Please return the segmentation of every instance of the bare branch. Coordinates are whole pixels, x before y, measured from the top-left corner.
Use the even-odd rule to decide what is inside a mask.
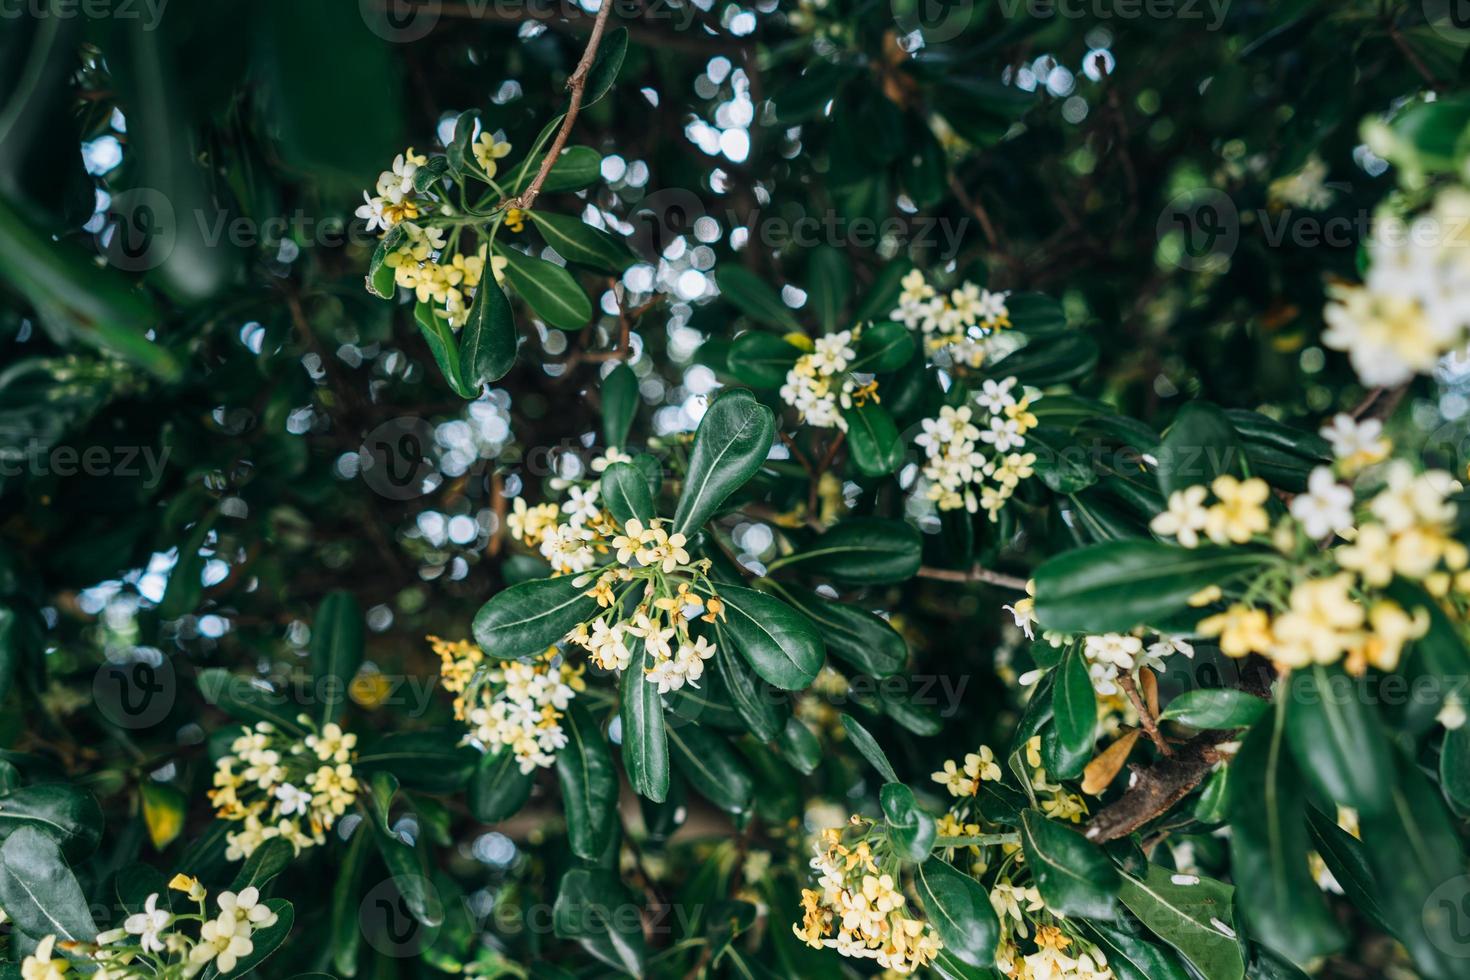
[[[943,581],[964,583],[979,582],[1017,591],[1025,591],[1027,583],[1025,579],[998,572],[977,565],[968,570],[945,569],[923,566],[916,572],[917,577]]]

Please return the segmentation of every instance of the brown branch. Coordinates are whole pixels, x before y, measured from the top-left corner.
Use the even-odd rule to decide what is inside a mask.
[[[1121,672],[1117,679],[1119,687],[1123,689],[1139,715],[1141,726],[1163,756],[1173,756],[1173,751],[1161,734],[1152,713],[1145,703],[1131,674]]]
[[[1403,36],[1396,24],[1390,23],[1387,30],[1390,38],[1414,69],[1435,92],[1444,90],[1444,83],[1435,76]]]
[[[612,6],[611,2],[604,2],[599,10],[583,54],[567,83],[570,94],[567,111],[550,148],[546,151],[537,173],[528,187],[521,194],[507,202],[506,209],[530,210],[551,169],[559,157],[580,112],[587,79],[601,41]]]
[[[1390,388],[1382,386],[1374,387],[1350,413],[1353,420],[1374,419],[1385,421],[1395,411],[1408,389],[1408,384]]]
[[[922,565],[916,574],[917,577],[943,581],[963,583],[979,582],[1017,591],[1025,591],[1027,583],[1025,579],[1001,573],[976,565],[968,570],[945,569]]]
[[[1102,842],[1126,836],[1167,810],[1190,793],[1208,774],[1221,757],[1215,745],[1229,736],[1223,732],[1206,732],[1190,740],[1169,756],[1159,759],[1148,767],[1130,766],[1132,777],[1129,788],[1117,801],[1099,811],[1086,826],[1085,835],[1090,840]]]

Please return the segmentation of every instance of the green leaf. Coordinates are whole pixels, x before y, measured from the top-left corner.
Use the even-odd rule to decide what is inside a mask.
[[[1118,896],[1124,905],[1156,935],[1170,944],[1204,976],[1216,980],[1241,980],[1244,975],[1244,963],[1232,923],[1232,887],[1210,878],[1173,871],[1151,863],[1143,879],[1123,873]]]
[[[1189,402],[1180,409],[1157,450],[1157,473],[1160,490],[1167,499],[1172,492],[1196,485],[1207,485],[1218,475],[1239,472],[1242,453],[1235,430],[1222,410],[1207,401]]]
[[[867,729],[849,715],[841,714],[841,722],[849,740],[858,751],[878,772],[886,782],[893,783],[899,782],[897,775],[882,749]]]
[[[775,597],[742,587],[723,585],[716,591],[726,607],[722,628],[745,659],[762,679],[782,690],[803,690],[814,680],[824,661],[825,651],[822,637],[813,624],[790,606]]]
[[[784,338],[764,331],[752,330],[744,333],[734,339],[726,355],[726,366],[730,373],[743,383],[762,388],[776,388],[783,384],[787,375],[801,355],[802,351]]]
[[[774,289],[752,272],[739,265],[721,263],[717,268],[715,278],[722,296],[738,309],[757,322],[794,331],[801,330],[799,322]]]
[[[876,401],[869,401],[862,406],[843,409],[842,414],[847,424],[847,444],[850,457],[861,474],[872,477],[884,476],[896,471],[903,462],[904,447],[893,418],[886,408]]]
[[[754,782],[747,768],[732,749],[726,740],[696,725],[669,728],[668,735],[674,760],[680,772],[692,788],[721,810],[741,815],[750,809],[755,791]]]
[[[778,583],[777,588],[781,595],[818,628],[829,651],[863,673],[878,678],[893,676],[902,670],[908,659],[908,648],[903,636],[885,619],[860,607],[827,599],[811,591]]]
[[[506,259],[505,275],[507,282],[541,319],[551,326],[566,330],[581,330],[594,315],[591,301],[571,273],[563,267],[511,247],[497,246],[496,252]]]
[[[433,928],[442,924],[444,915],[443,906],[427,875],[427,869],[420,851],[395,834],[389,824],[390,807],[397,790],[397,779],[387,772],[380,772],[373,775],[369,797],[373,813],[369,821],[380,856],[406,906],[415,919],[427,927]]]
[[[984,887],[970,875],[963,873],[937,857],[931,857],[920,865],[915,874],[915,886],[926,916],[951,954],[965,964],[987,970],[994,965],[995,950],[1000,934],[999,922]]]
[[[1251,728],[1231,765],[1230,808],[1232,874],[1248,935],[1300,965],[1340,948],[1345,937],[1323,901],[1307,864],[1308,843],[1302,782],[1286,744],[1285,720],[1287,699],[1282,697],[1273,712],[1264,716]]]
[[[158,606],[158,615],[167,620],[177,619],[194,610],[198,605],[203,593],[202,574],[206,557],[201,552],[218,515],[217,511],[211,510],[195,523],[188,536],[178,546],[178,558],[169,575],[164,594]]]
[[[1461,810],[1470,810],[1470,726],[1463,725],[1458,728],[1447,731],[1441,747],[1439,772],[1442,785],[1448,798]]]
[[[1022,814],[1021,841],[1027,865],[1031,869],[1035,883],[1047,907],[1057,914],[1090,918],[1112,919],[1120,880],[1117,871],[1101,849],[1061,823],[1049,820],[1039,811],[1027,808]]]
[[[361,664],[364,651],[363,618],[356,599],[347,591],[334,591],[325,597],[318,608],[311,637],[310,659],[316,694],[321,701],[316,716],[320,727],[336,720],[347,698],[348,688]]]
[[[238,892],[248,887],[262,889],[288,866],[295,856],[295,851],[289,842],[281,838],[272,838],[261,843],[246,859],[230,886],[231,891]]]
[[[514,752],[503,746],[496,752],[487,751],[481,756],[470,784],[467,801],[471,813],[476,820],[486,823],[495,823],[505,820],[519,812],[529,800],[534,783],[534,774],[522,772]]]
[[[287,697],[264,688],[254,679],[231,674],[223,668],[208,668],[199,672],[196,679],[201,694],[206,702],[219,708],[237,720],[250,724],[265,721],[286,733],[304,735],[303,729],[296,719],[300,712]]]
[[[673,532],[688,535],[702,527],[732,493],[753,477],[765,461],[775,436],[775,419],[770,409],[758,403],[750,392],[732,388],[721,393],[710,405],[697,430],[684,484],[675,513]]]
[[[360,827],[351,838],[341,865],[337,869],[333,883],[330,913],[330,937],[332,952],[332,965],[338,975],[345,977],[356,976],[358,955],[362,938],[362,929],[359,917],[360,892],[359,888],[367,857],[370,834]]]
[[[902,288],[902,280],[913,268],[913,263],[906,259],[900,258],[881,264],[872,284],[854,312],[853,320],[860,323],[888,316],[897,305]]]
[[[910,788],[901,782],[888,782],[880,788],[880,802],[888,827],[888,832],[896,851],[911,861],[920,862],[928,858],[936,837],[936,826],[933,817],[920,806]]]
[[[631,426],[636,416],[640,400],[638,379],[633,370],[625,363],[619,363],[601,381],[603,439],[608,448],[620,448],[626,445]]]
[[[518,660],[541,654],[578,625],[596,614],[597,600],[586,594],[587,584],[580,584],[582,576],[566,575],[553,578],[524,582],[501,591],[484,604],[474,618],[472,630],[476,642],[487,656],[501,660]]]
[[[609,273],[621,274],[636,261],[635,255],[623,241],[607,232],[587,224],[579,217],[532,210],[529,215],[540,231],[547,244],[570,263]]]
[[[641,641],[633,641],[629,646],[633,656],[629,667],[623,670],[621,680],[622,757],[632,786],[639,795],[655,802],[663,802],[667,797],[670,778],[670,760],[663,708],[657,684],[650,682],[647,676],[649,658]]]
[[[453,391],[462,398],[471,399],[478,397],[478,390],[465,383],[460,363],[458,343],[446,319],[438,315],[432,304],[421,302],[415,305],[414,319],[443,377]]]
[[[753,735],[762,742],[777,738],[785,726],[785,713],[777,708],[786,708],[769,686],[753,674],[750,668],[735,653],[717,623],[716,626],[718,639],[715,660],[732,703]]]
[[[1312,845],[1342,890],[1345,897],[1385,932],[1392,933],[1393,929],[1380,901],[1381,890],[1377,884],[1367,856],[1366,845],[1316,809],[1308,807],[1308,819]]]
[[[1237,548],[1229,549],[1203,547],[1192,550],[1155,541],[1133,539],[1107,542],[1065,552],[1044,562],[1035,573],[1037,618],[1045,628],[1069,632],[1103,633],[1128,631],[1140,625],[1156,623],[1187,608],[1187,599],[1207,586],[1222,584],[1272,559],[1270,555]]]
[[[95,798],[84,790],[65,783],[39,783],[12,790],[0,797],[0,838],[7,837],[22,828],[32,828],[54,840],[68,859],[79,860],[91,855],[99,843],[103,827],[103,816]]]
[[[403,224],[398,224],[386,232],[375,248],[366,278],[366,286],[371,293],[385,299],[392,299],[396,290],[395,268],[386,264],[386,259],[401,243],[406,234]]]
[[[569,741],[556,755],[556,767],[567,820],[568,839],[574,854],[586,860],[596,860],[608,849],[618,826],[617,809],[619,783],[610,750],[601,730],[583,707],[574,701],[564,714],[564,729]]]
[[[793,714],[787,718],[782,732],[777,739],[777,746],[783,758],[793,767],[804,775],[809,775],[816,770],[822,759],[822,749],[820,741],[807,725]]]
[[[596,869],[572,868],[562,876],[552,913],[553,929],[557,937],[577,941],[592,956],[613,968],[634,977],[644,977],[645,946],[639,911],[633,898],[615,873]]]
[[[1362,687],[1339,666],[1310,665],[1292,670],[1284,697],[1289,703],[1286,719],[1286,737],[1302,776],[1312,787],[1341,804],[1358,809],[1362,815],[1379,815],[1389,807],[1394,779],[1389,744],[1375,710],[1362,700]]]
[[[646,525],[654,516],[654,503],[644,474],[631,463],[617,462],[609,465],[603,473],[600,484],[601,501],[620,524],[625,524],[635,518]]]
[[[1108,964],[1118,980],[1193,980],[1193,976],[1172,952],[1148,942],[1140,937],[1095,921],[1086,923],[1086,928],[1107,958]]]
[[[1099,351],[1097,343],[1088,336],[1079,333],[1038,339],[985,368],[985,374],[990,377],[1001,378],[1015,376],[1021,384],[1043,387],[1074,380],[1090,374],[1098,363]]]
[[[1464,931],[1466,900],[1470,887],[1465,880],[1465,855],[1455,826],[1438,792],[1411,759],[1400,756],[1394,760],[1396,777],[1390,805],[1380,816],[1362,818],[1361,826],[1367,859],[1372,869],[1384,915],[1412,958],[1420,976],[1434,980],[1452,980],[1465,976],[1464,963],[1469,948]]]
[[[818,324],[825,333],[833,333],[842,327],[842,314],[852,289],[852,268],[845,254],[830,245],[823,245],[813,249],[809,254],[810,270],[809,304]]]
[[[456,120],[453,137],[446,149],[446,162],[448,170],[457,178],[462,177],[467,173],[478,173],[479,169],[473,156],[472,147],[475,137],[476,124],[480,117],[480,110],[470,109],[460,113]]]
[[[1057,667],[1058,677],[1052,689],[1054,720],[1058,738],[1065,756],[1074,761],[1071,771],[1058,771],[1054,774],[1061,779],[1073,779],[1081,774],[1081,769],[1092,755],[1098,719],[1096,695],[1080,645],[1073,644]]]
[[[54,934],[64,940],[91,941],[98,932],[82,889],[55,840],[34,826],[23,826],[12,831],[0,845],[0,903],[17,928],[34,938]]]
[[[478,393],[481,384],[490,384],[503,378],[514,364],[517,352],[517,340],[513,313],[508,299],[491,275],[483,279],[476,289],[459,341],[459,362],[464,388]]]
[[[600,179],[602,155],[593,148],[585,146],[573,146],[565,149],[552,166],[541,188],[543,194],[579,190],[595,183]],[[538,153],[514,169],[503,185],[509,194],[514,195],[524,190],[539,169],[545,153]]]
[[[896,371],[908,364],[916,349],[912,331],[902,323],[883,321],[864,327],[857,346],[857,357],[849,366],[850,370],[874,373],[887,373]]]
[[[1186,691],[1172,699],[1160,715],[1159,720],[1171,720],[1200,730],[1239,728],[1252,726],[1270,705],[1265,700],[1241,690],[1219,688]]]
[[[460,743],[462,732],[447,728],[438,730],[391,732],[378,738],[359,754],[355,767],[365,773],[390,772],[406,788],[431,793],[451,793],[464,789],[479,763],[479,753],[473,748]]]
[[[582,109],[586,109],[600,101],[610,90],[616,80],[625,58],[628,46],[629,32],[625,26],[609,32],[600,45],[596,58],[587,76],[587,82]]]
[[[800,563],[811,563],[811,569],[849,585],[877,585],[901,582],[913,577],[922,563],[922,537],[916,528],[904,521],[879,518],[852,518],[839,523],[792,554],[773,561],[769,567],[770,571]]]

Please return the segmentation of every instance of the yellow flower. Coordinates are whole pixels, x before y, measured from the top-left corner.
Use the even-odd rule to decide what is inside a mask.
[[[1270,618],[1264,610],[1252,609],[1244,604],[1234,603],[1223,612],[1202,620],[1197,626],[1199,633],[1208,637],[1219,636],[1222,651],[1230,657],[1243,657],[1253,652],[1264,654],[1270,649],[1274,641],[1271,631]]]
[[[519,233],[524,230],[525,211],[515,208],[511,208],[506,213],[504,220],[504,225],[510,232]]]
[[[1273,626],[1275,641],[1269,653],[1273,660],[1284,666],[1299,667],[1314,663],[1332,663],[1340,659],[1345,651],[1361,643],[1366,611],[1348,595],[1353,577],[1345,573],[1328,578],[1304,581],[1291,589],[1289,610],[1277,618]]]
[[[1355,651],[1348,665],[1355,672],[1361,672],[1365,663],[1385,672],[1395,670],[1404,647],[1410,641],[1422,637],[1428,629],[1429,618],[1427,609],[1417,608],[1412,616],[1392,600],[1380,600],[1371,607],[1367,618],[1372,631],[1361,648]]]
[[[951,795],[955,797],[967,797],[973,795],[978,788],[978,780],[962,771],[958,768],[954,760],[945,760],[942,769],[931,774],[931,779],[944,785]]]
[[[1242,544],[1248,542],[1253,535],[1265,533],[1269,526],[1268,516],[1263,506],[1269,495],[1269,487],[1263,480],[1256,478],[1240,481],[1230,475],[1221,475],[1212,483],[1211,488],[1219,502],[1208,509],[1205,530],[1212,541],[1221,545],[1231,542]]]
[[[192,901],[202,901],[207,892],[197,878],[178,872],[168,883],[169,889],[186,893]]]
[[[64,980],[65,976],[71,965],[67,960],[59,958],[53,960],[52,953],[57,937],[53,935],[47,935],[37,946],[34,953],[24,959],[21,969],[23,980]]]
[[[1376,523],[1367,523],[1360,527],[1353,543],[1335,548],[1335,555],[1341,567],[1357,572],[1367,586],[1385,587],[1391,581],[1394,571],[1394,552],[1392,539],[1383,525]]]
[[[472,146],[472,150],[475,160],[488,177],[493,178],[496,174],[499,160],[511,153],[512,145],[508,142],[498,141],[493,133],[482,132],[477,140]]]

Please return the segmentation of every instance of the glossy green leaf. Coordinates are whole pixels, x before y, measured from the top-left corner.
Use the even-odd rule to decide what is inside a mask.
[[[98,932],[82,889],[63,855],[59,844],[50,836],[34,826],[22,826],[11,832],[0,845],[0,904],[16,927],[34,938],[53,934],[64,940],[91,941]]]
[[[804,775],[808,775],[815,771],[822,759],[822,749],[821,742],[806,724],[793,714],[786,719],[783,730],[777,738],[777,746],[782,756],[791,766]]]
[[[996,946],[1000,936],[999,922],[986,890],[976,879],[960,871],[937,857],[931,857],[920,865],[915,874],[915,888],[926,917],[948,950],[961,961],[976,968],[987,969],[993,966]]]
[[[903,636],[885,619],[858,606],[831,600],[804,589],[782,584],[777,586],[780,594],[817,627],[829,652],[865,674],[878,678],[893,676],[902,670],[908,660],[908,648]]]
[[[517,352],[517,341],[514,317],[509,300],[492,277],[487,277],[476,289],[459,340],[459,360],[464,388],[478,393],[481,385],[496,382],[506,375],[514,364]]]
[[[740,334],[731,344],[726,358],[728,371],[741,382],[763,388],[776,388],[784,383],[787,375],[803,352],[784,338],[768,332],[754,330]]]
[[[1084,927],[1107,957],[1109,967],[1119,980],[1195,980],[1193,976],[1171,951],[1124,930],[1090,920]]]
[[[533,312],[549,325],[563,330],[579,330],[589,322],[593,314],[591,301],[571,273],[561,266],[510,247],[497,248],[497,253],[506,259],[505,275],[507,284],[529,305]]]
[[[831,333],[843,328],[842,315],[852,290],[852,267],[845,254],[829,244],[812,249],[809,253],[809,281],[808,304],[823,332]]]
[[[769,741],[776,738],[784,728],[789,710],[773,689],[753,673],[751,669],[734,651],[717,624],[718,641],[714,663],[724,680],[726,690],[733,705],[753,735],[761,741]]]
[[[421,302],[415,305],[414,319],[444,379],[451,389],[461,397],[469,399],[477,397],[478,389],[466,384],[460,361],[458,343],[446,319],[438,314],[432,304]]]
[[[1187,599],[1207,586],[1225,583],[1271,560],[1271,556],[1246,550],[1205,547],[1190,549],[1148,540],[1125,540],[1106,542],[1062,553],[1044,562],[1036,571],[1036,617],[1045,628],[1073,632],[1099,633],[1130,630],[1140,625],[1159,622],[1187,608]]]
[[[573,702],[563,715],[563,726],[568,742],[556,755],[556,769],[567,818],[568,839],[574,853],[585,860],[595,860],[606,850],[618,828],[617,809],[619,782],[606,739],[592,718],[579,703]]]
[[[1159,720],[1171,720],[1200,730],[1239,728],[1252,726],[1270,705],[1265,700],[1241,690],[1226,688],[1189,690],[1173,698],[1159,716]]]
[[[360,751],[355,766],[364,773],[391,772],[403,787],[429,793],[450,793],[463,789],[479,764],[480,756],[474,748],[461,744],[462,732],[444,727],[440,730],[391,732],[376,739]]]
[[[865,327],[857,345],[857,356],[849,366],[850,370],[872,373],[887,373],[896,371],[908,364],[915,352],[917,347],[911,330],[903,324],[891,321],[881,321]],[[880,397],[884,394],[880,388]]]
[[[1198,401],[1188,403],[1181,408],[1167,431],[1157,452],[1157,473],[1160,490],[1166,497],[1173,492],[1195,485],[1209,484],[1218,474],[1239,473],[1243,454],[1236,433],[1223,411],[1208,402]]]
[[[620,363],[603,378],[601,385],[603,439],[608,448],[625,446],[640,403],[640,396],[637,376],[626,363]]]
[[[622,240],[603,230],[586,224],[580,217],[533,210],[528,213],[548,244],[568,262],[604,272],[620,274],[636,261],[634,254]]]
[[[1363,815],[1383,814],[1390,802],[1394,780],[1389,746],[1375,709],[1364,701],[1364,688],[1337,665],[1312,664],[1292,670],[1283,696],[1289,701],[1286,717],[1287,740],[1303,778],[1318,791],[1341,804],[1355,808]]]
[[[589,953],[608,966],[633,977],[644,977],[645,944],[638,907],[633,898],[616,874],[598,869],[572,868],[562,876],[552,913],[553,929],[557,937],[576,941]]]
[[[509,748],[502,748],[498,751],[484,753],[478,762],[468,790],[467,799],[470,812],[475,819],[484,823],[494,823],[507,819],[520,811],[529,800],[534,784],[534,775],[522,772],[514,754]]]
[[[582,109],[588,108],[600,101],[611,89],[616,80],[627,53],[629,34],[627,27],[619,27],[608,32],[599,47],[596,58],[588,74]]]
[[[770,570],[800,564],[808,571],[814,571],[850,585],[873,585],[897,583],[913,577],[922,563],[922,537],[916,528],[904,521],[879,518],[853,518],[841,522],[793,553],[770,563]]]
[[[95,850],[102,834],[103,816],[95,798],[85,790],[65,783],[40,783],[16,788],[0,797],[0,838],[7,837],[22,828],[32,828],[54,840],[68,859],[79,860],[88,856]]]
[[[633,657],[630,666],[623,670],[621,680],[622,758],[633,788],[640,795],[655,802],[662,802],[667,798],[670,776],[670,760],[663,708],[657,684],[650,682],[647,676],[650,660],[640,640],[629,644]]]
[[[1056,776],[1065,779],[1073,779],[1081,775],[1081,768],[1091,756],[1096,734],[1098,714],[1096,696],[1086,662],[1080,646],[1074,644],[1063,657],[1061,664],[1057,667],[1058,677],[1052,688],[1054,722],[1058,737],[1067,756],[1072,760],[1080,760],[1081,767],[1075,762],[1067,769],[1057,771]]]
[[[738,814],[748,811],[752,804],[755,788],[750,772],[725,740],[697,725],[670,727],[668,736],[675,765],[691,787],[712,804],[726,812]]]
[[[742,587],[720,586],[717,593],[726,606],[722,630],[758,675],[767,682],[782,690],[803,690],[814,680],[824,661],[825,649],[821,635],[813,624],[789,605],[772,596]]]
[[[911,789],[901,782],[888,782],[880,788],[880,802],[887,825],[887,829],[896,851],[906,857],[909,861],[920,862],[928,858],[936,837],[936,827],[934,818],[920,806]]]
[[[1061,915],[1108,919],[1114,915],[1117,891],[1120,883],[1119,875],[1102,850],[1062,823],[1049,820],[1039,811],[1027,808],[1022,814],[1021,841],[1027,864],[1032,872],[1034,882],[1048,908]]]
[[[521,583],[501,591],[484,604],[474,618],[472,630],[476,642],[488,657],[503,660],[523,659],[540,654],[578,625],[596,614],[597,600],[585,594],[589,584],[579,584],[581,576],[567,575]]]
[[[775,436],[775,419],[771,410],[758,402],[748,391],[734,389],[723,392],[711,403],[697,430],[684,484],[675,513],[673,532],[691,534],[713,516],[728,497],[753,477],[765,461]]]
[[[336,720],[347,698],[348,688],[361,664],[364,651],[364,625],[361,609],[351,593],[344,591],[328,593],[319,606],[312,625],[310,660],[316,695],[320,701],[316,714],[318,725],[323,726]]]
[[[1156,935],[1170,944],[1204,976],[1217,980],[1240,980],[1244,975],[1244,963],[1233,926],[1232,887],[1210,878],[1171,871],[1158,865],[1150,864],[1144,877],[1122,874],[1118,897],[1127,908]]]
[[[866,728],[849,715],[843,714],[840,719],[849,740],[858,751],[874,768],[885,781],[891,783],[899,782],[897,775],[883,750]]]
[[[881,403],[870,401],[861,406],[841,410],[847,425],[847,448],[852,461],[863,475],[874,477],[884,476],[895,472],[903,462],[904,446],[892,416]]]
[[[618,462],[607,465],[600,482],[600,501],[621,525],[635,519],[646,525],[655,516],[654,503],[644,474],[631,463]]]

